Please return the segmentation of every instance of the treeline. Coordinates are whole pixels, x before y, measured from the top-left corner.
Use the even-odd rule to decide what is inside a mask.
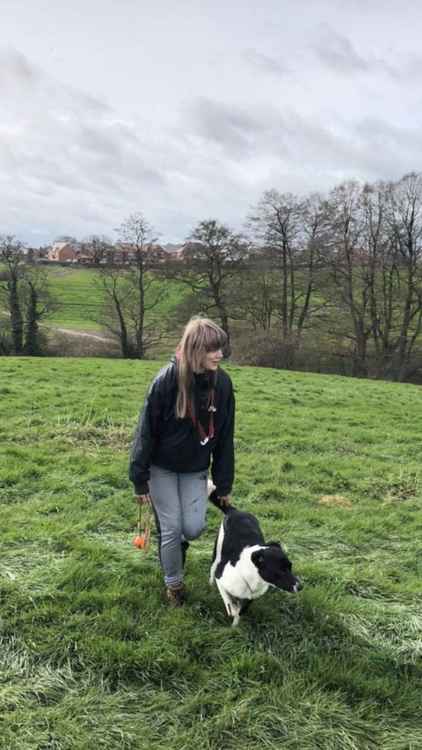
[[[147,357],[164,337],[179,329],[191,314],[201,312],[216,318],[228,334],[235,361],[279,367],[317,370],[403,381],[422,373],[422,176],[413,172],[394,182],[361,183],[352,181],[340,184],[327,195],[313,194],[303,197],[272,190],[265,193],[246,221],[241,234],[215,220],[202,220],[187,239],[180,257],[165,254],[157,244],[154,231],[142,214],[131,215],[118,229],[118,242],[131,250],[129,263],[118,262],[122,251],[102,237],[89,238],[98,260],[97,282],[103,290],[104,306],[99,320],[119,343],[122,357]],[[58,305],[49,295],[46,271],[25,261],[21,248],[14,238],[2,237],[0,245],[0,259],[3,269],[0,279],[0,292],[7,318],[3,319],[0,352],[17,354],[37,354],[42,352],[38,323]],[[179,280],[189,292],[167,318],[155,313],[167,292],[169,279]]]

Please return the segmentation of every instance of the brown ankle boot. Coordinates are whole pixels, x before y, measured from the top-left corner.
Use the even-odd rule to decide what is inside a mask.
[[[168,602],[171,607],[180,607],[184,604],[185,600],[186,594],[185,588],[183,583],[176,586],[167,587],[166,594]]]

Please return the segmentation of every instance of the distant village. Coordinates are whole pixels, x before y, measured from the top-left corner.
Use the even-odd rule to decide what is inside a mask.
[[[23,251],[29,261],[47,263],[60,263],[86,265],[105,265],[112,259],[114,264],[129,264],[136,258],[136,249],[132,244],[119,242],[113,245],[99,247],[96,243],[82,242],[67,240],[54,242],[51,246],[46,246],[38,248],[27,248]],[[165,260],[170,257],[174,260],[183,260],[185,250],[190,243],[173,244],[168,243],[163,245],[155,244],[146,245],[147,251],[154,252],[155,260]]]

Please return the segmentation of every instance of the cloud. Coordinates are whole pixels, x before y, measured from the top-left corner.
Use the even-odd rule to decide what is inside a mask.
[[[40,74],[37,67],[30,64],[26,57],[18,51],[13,49],[2,50],[0,54],[0,91],[3,93],[11,89],[16,85],[23,87],[27,87],[36,85],[40,78]]]
[[[358,146],[362,166],[366,165],[374,179],[381,177],[388,179],[397,179],[405,173],[419,168],[418,160],[414,157],[422,151],[422,134],[419,127],[398,126],[379,117],[364,117],[356,124],[354,131]]]
[[[421,151],[422,137],[417,126],[411,128],[398,126],[381,117],[360,117],[350,120],[346,116],[334,115],[328,120],[320,115],[304,115],[294,108],[278,110],[273,106],[262,107],[252,116],[242,107],[202,98],[193,103],[191,111],[185,115],[184,126],[187,131],[190,127],[189,139],[200,161],[200,153],[205,154],[208,165],[208,182],[213,180],[210,172],[214,171],[214,181],[230,193],[230,200],[236,192],[244,198],[248,190],[251,197],[270,187],[301,192],[330,188],[337,182],[354,177],[369,180],[397,178],[407,171],[419,168],[414,156]],[[197,164],[199,177],[204,179],[205,165]]]
[[[377,73],[381,72],[393,77],[397,77],[397,70],[388,62],[381,58],[367,55],[359,54],[351,40],[346,36],[334,30],[327,26],[323,26],[321,36],[311,46],[318,59],[323,65],[339,74],[348,75]]]
[[[300,167],[308,163],[318,164],[327,161],[346,162],[350,157],[350,148],[343,136],[315,117],[311,118],[301,115],[296,111],[285,108],[283,113],[271,106],[262,107],[252,116],[242,107],[200,97],[193,102],[184,120],[186,128],[190,127],[192,135],[196,135],[203,143],[202,149],[209,155],[211,149],[218,149],[216,153],[224,154],[226,165],[253,163],[257,159],[272,158],[274,162],[296,164]]]
[[[8,114],[0,124],[0,230],[50,241],[58,234],[65,233],[81,237],[96,232],[109,234],[133,211],[142,210],[160,234],[169,239],[183,239],[194,222],[210,212],[227,216],[227,194],[234,195],[230,201],[231,219],[243,206],[248,185],[240,186],[238,178],[226,162],[226,150],[218,145],[226,143],[232,152],[245,152],[260,122],[253,117],[212,101],[194,101],[189,111],[188,128],[182,122],[179,127],[159,125],[156,131],[148,121],[128,117],[95,97],[61,83],[38,68],[18,52],[9,51],[2,56],[7,63],[0,87],[7,88]],[[204,138],[208,144],[204,152]]]
[[[252,115],[241,107],[201,96],[194,99],[188,108],[188,118],[194,131],[205,139],[219,145],[224,149],[241,156],[245,155],[253,150],[255,137],[265,127],[258,117]]]
[[[344,86],[344,78],[329,77],[315,63],[308,79],[309,95],[305,98],[303,86],[287,72],[280,60],[244,46],[235,55],[247,55],[249,66],[242,66],[243,78],[233,79],[227,88],[223,80],[213,95],[201,81],[202,96],[194,96],[181,107],[177,98],[163,120],[148,111],[145,117],[128,114],[134,99],[128,100],[127,111],[118,110],[89,92],[64,84],[37,66],[19,52],[8,50],[0,55],[0,95],[8,105],[0,123],[0,232],[11,231],[23,239],[34,234],[37,242],[50,241],[60,232],[82,237],[95,232],[109,234],[133,211],[142,210],[164,240],[184,239],[198,220],[213,216],[237,228],[264,190],[272,188],[300,193],[328,189],[343,179],[392,179],[417,167],[422,144],[417,118],[413,125],[403,107],[391,112],[388,104],[383,105],[387,82],[379,86],[383,61],[357,51],[346,37],[330,32],[325,57],[319,57],[324,66],[351,77],[356,74],[357,85]],[[251,89],[251,66],[258,72],[261,85]],[[364,118],[359,109],[363,89],[368,100]],[[370,92],[380,92],[380,97],[371,108]],[[415,72],[420,62],[416,56],[410,62]],[[397,85],[391,75],[387,86]],[[356,89],[355,103],[349,100]],[[414,99],[407,100],[408,112]],[[320,92],[323,80],[327,92]]]
[[[104,102],[75,88],[64,85],[45,73],[17,51],[9,50],[2,53],[0,63],[0,95],[7,99],[8,107],[0,125],[0,219],[2,227],[21,216],[24,223],[29,215],[36,216],[36,221],[44,221],[49,214],[67,216],[69,224],[79,222],[80,231],[90,231],[89,223],[109,220],[109,205],[114,202],[116,216],[128,204],[142,201],[142,197],[163,188],[166,182],[165,172],[156,167],[150,144],[142,137],[142,124],[126,122]]]
[[[368,72],[371,67],[370,62],[366,59],[358,54],[349,39],[345,36],[331,30],[326,30],[322,38],[318,40],[312,45],[315,52],[320,61],[328,67],[343,73]]]
[[[256,70],[278,76],[284,76],[292,71],[281,60],[252,48],[244,50],[243,57],[250,66]]]

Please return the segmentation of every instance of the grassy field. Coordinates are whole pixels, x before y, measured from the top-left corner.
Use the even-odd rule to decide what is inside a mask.
[[[48,324],[77,330],[92,331],[101,331],[101,326],[97,321],[101,311],[103,297],[101,289],[96,283],[97,273],[94,269],[84,268],[86,269],[57,266],[47,268],[51,293],[61,306],[48,320]]]
[[[136,516],[127,470],[129,445],[143,395],[159,363],[113,360],[4,358],[0,360],[0,492],[1,514],[0,598],[0,748],[10,750],[88,750],[92,748],[165,750],[248,750],[254,748],[281,748],[289,750],[419,750],[422,746],[420,708],[422,685],[422,507],[421,454],[422,392],[419,387],[259,369],[228,367],[237,391],[235,504],[258,514],[266,537],[283,541],[305,588],[298,596],[272,592],[253,604],[238,629],[231,629],[216,589],[210,589],[207,582],[213,539],[221,517],[210,505],[207,532],[190,548],[187,568],[188,604],[175,612],[166,606],[154,547],[146,557],[131,546]]]
[[[48,267],[49,284],[52,294],[59,304],[59,309],[46,320],[47,325],[67,328],[89,332],[102,331],[102,326],[98,321],[101,313],[103,298],[103,293],[98,281],[98,271],[90,268],[80,268],[60,266]],[[181,301],[186,293],[186,286],[174,281],[166,281],[167,291],[164,299],[154,310],[154,315],[161,315],[165,314]]]

